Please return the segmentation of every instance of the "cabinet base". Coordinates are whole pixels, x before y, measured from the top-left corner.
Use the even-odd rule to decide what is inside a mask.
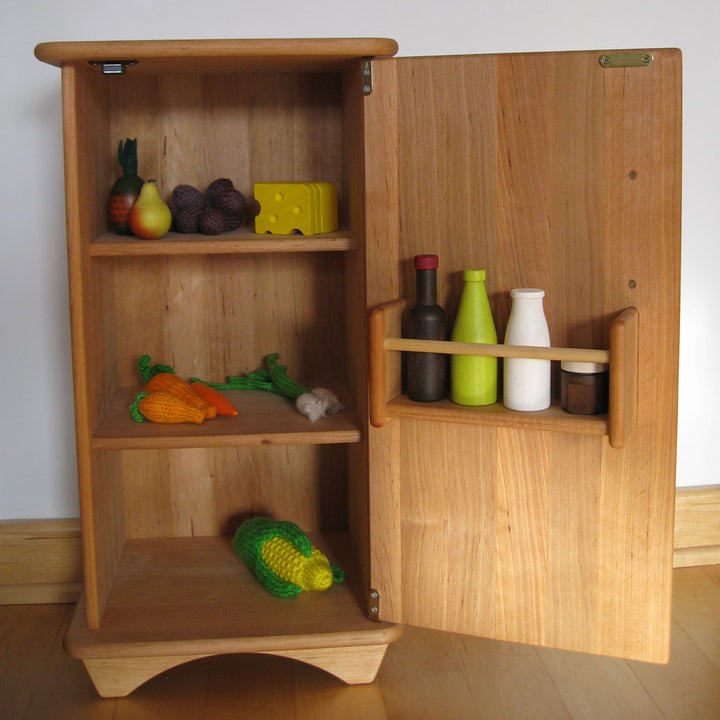
[[[338,561],[350,579],[321,593],[303,593],[293,598],[277,598],[266,591],[238,559],[226,537],[154,538],[126,541],[98,629],[88,627],[85,598],[81,597],[64,641],[67,652],[84,663],[101,697],[123,697],[151,678],[171,668],[193,660],[225,654],[248,653],[278,655],[316,666],[350,684],[373,682],[388,645],[400,636],[403,626],[369,620],[361,603],[362,589],[351,580],[357,575],[345,533],[310,533],[313,545]]]
[[[214,654],[190,654],[186,655],[100,658],[85,659],[83,663],[99,695],[105,698],[125,697],[147,681],[164,672],[187,662],[212,656]],[[266,651],[260,654],[276,655],[300,661],[323,670],[348,684],[361,684],[373,682],[383,661],[388,644],[364,645],[352,647],[321,647],[291,650]]]

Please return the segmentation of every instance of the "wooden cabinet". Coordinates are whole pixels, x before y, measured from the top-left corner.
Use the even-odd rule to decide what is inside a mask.
[[[122,695],[168,667],[199,657],[228,652],[269,652],[313,663],[350,682],[369,682],[403,622],[586,651],[662,660],[668,649],[674,480],[679,268],[680,57],[677,51],[652,51],[652,61],[636,67],[609,67],[594,53],[396,59],[394,40],[340,40],[53,43],[37,46],[38,58],[62,67],[68,246],[79,477],[86,589],[65,645],[84,661],[101,695]],[[484,266],[499,331],[505,329],[509,288],[530,284],[545,287],[553,345],[610,353],[616,388],[609,418],[577,419],[553,409],[547,414],[460,412],[449,404],[414,407],[401,397],[399,351],[391,348],[402,299],[412,299],[411,256],[420,251],[441,255],[440,296],[453,314],[463,267]],[[149,242],[106,233],[107,192],[118,172],[113,150],[124,137],[138,137],[141,170],[167,193],[179,182],[203,186],[223,175],[249,196],[254,181],[331,180],[338,186],[340,231],[320,236],[260,236],[246,230],[214,237],[171,235]],[[136,364],[142,353],[174,366],[179,374],[218,380],[253,370],[273,351],[303,384],[334,387],[347,407],[343,413],[311,424],[280,397],[246,391],[235,397],[241,415],[196,427],[135,425],[125,410],[140,385]],[[280,601],[260,588],[231,551],[229,537],[244,516],[259,512],[294,521],[347,570],[348,582],[327,592]],[[396,308],[382,320],[390,336],[370,357],[369,316],[376,306]],[[103,73],[106,61],[126,66],[121,75]]]

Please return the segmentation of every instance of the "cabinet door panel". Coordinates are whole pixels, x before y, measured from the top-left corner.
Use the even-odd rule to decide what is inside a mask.
[[[385,137],[381,157],[368,159],[367,175],[372,179],[374,161],[380,159],[390,187],[399,187],[397,215],[367,223],[368,296],[372,305],[404,296],[414,303],[413,254],[432,251],[439,255],[438,299],[454,318],[466,267],[484,267],[499,338],[503,337],[509,311],[509,290],[521,286],[543,287],[553,346],[608,348],[609,320],[629,305],[639,309],[638,403],[636,424],[624,449],[610,448],[607,438],[531,429],[499,428],[403,418],[369,431],[372,585],[379,593],[381,619],[521,642],[656,661],[668,658],[676,438],[680,230],[681,59],[678,50],[657,50],[645,67],[604,68],[598,51],[382,60],[366,110],[367,124],[398,107],[386,131],[398,134],[394,152]],[[388,237],[398,249],[391,276],[373,258],[387,258]],[[558,363],[553,363],[553,395],[559,396]]]

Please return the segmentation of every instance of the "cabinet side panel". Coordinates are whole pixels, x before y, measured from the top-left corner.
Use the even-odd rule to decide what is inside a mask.
[[[365,98],[361,88],[362,78],[359,62],[350,65],[343,75],[342,173],[343,205],[347,223],[359,243],[356,251],[344,255],[345,319],[345,338],[342,367],[363,428],[368,425],[368,331],[366,283],[366,231],[365,202],[368,195],[365,160]],[[366,597],[370,586],[370,547],[368,477],[368,437],[364,432],[362,442],[347,446],[347,498],[348,530],[360,570],[363,593]]]
[[[366,217],[365,237],[367,284],[366,313],[379,304],[396,298],[399,294],[398,217],[399,190],[398,183],[398,66],[394,60],[374,60],[372,64],[374,90],[364,101],[364,114],[366,193],[365,201]],[[379,592],[380,617],[395,622],[403,622],[401,602],[402,593],[400,497],[399,424],[395,423],[380,430],[371,426],[366,418],[368,442],[370,585]]]
[[[626,654],[639,655],[649,643],[653,658],[666,659],[669,643],[677,413],[680,265],[681,108],[681,58],[678,50],[654,51],[654,62],[648,68],[628,68],[605,72],[606,167],[605,172],[607,215],[605,230],[606,263],[605,290],[608,311],[621,304],[639,308],[638,398],[636,425],[624,452],[607,451],[602,491],[607,532],[601,550],[604,617],[623,617],[622,625],[605,631],[604,647],[612,647],[619,641]]]
[[[400,616],[391,619],[511,640],[659,662],[667,656],[669,626],[677,389],[680,187],[680,57],[676,51],[654,51],[655,61],[649,67],[604,69],[597,53],[558,53],[487,57],[400,59],[398,103],[401,295],[414,298],[411,256],[420,251],[440,254],[439,297],[453,318],[461,269],[475,265],[488,268],[488,284],[500,338],[509,313],[509,289],[524,285],[543,286],[553,345],[607,347],[609,320],[630,305],[640,312],[638,422],[625,449],[611,449],[606,439],[530,430],[430,426],[421,420],[399,419],[399,467],[390,498],[400,506],[402,571]],[[474,483],[483,501],[469,502],[462,489]],[[418,199],[432,195],[434,212],[427,215]],[[460,557],[475,567],[475,574],[457,570]],[[461,550],[457,526],[470,529]],[[433,550],[433,571],[422,563]],[[484,514],[492,506],[493,524]],[[474,603],[482,612],[465,608]]]
[[[63,70],[63,105],[67,228],[74,389],[80,504],[81,511],[87,620],[91,628],[99,625],[124,540],[123,509],[121,486],[117,481],[117,458],[97,456],[90,449],[91,436],[106,401],[114,391],[114,372],[108,373],[104,357],[113,350],[107,345],[108,300],[106,276],[102,267],[91,261],[88,252],[89,243],[104,224],[107,198],[102,180],[107,168],[97,147],[107,142],[108,120],[104,110],[105,90],[95,73],[67,65]],[[103,298],[100,303],[92,299]]]

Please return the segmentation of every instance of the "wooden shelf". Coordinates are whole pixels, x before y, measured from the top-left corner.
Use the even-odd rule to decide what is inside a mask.
[[[381,305],[372,311],[370,321],[370,419],[374,427],[381,427],[396,416],[435,421],[490,425],[600,435],[608,435],[610,444],[617,448],[623,447],[633,427],[636,409],[637,396],[638,312],[636,308],[627,308],[617,315],[610,326],[610,350],[577,348],[535,347],[406,339],[401,337],[402,314],[407,306],[407,300],[400,299]],[[401,373],[400,354],[404,351],[501,357],[513,357],[610,363],[610,394],[608,415],[592,416],[575,415],[564,412],[556,401],[548,410],[537,412],[518,412],[506,409],[499,403],[482,407],[465,407],[446,400],[435,403],[419,403],[411,401],[401,394],[400,377]]]
[[[197,234],[184,234],[171,232],[159,240],[147,240],[107,233],[101,236],[90,244],[90,255],[97,257],[228,254],[262,253],[323,252],[332,251],[343,252],[357,249],[358,245],[357,237],[350,231],[341,231],[310,236],[304,236],[299,234],[281,235],[257,234],[247,229],[244,229],[215,236]]]
[[[558,402],[554,401],[547,410],[532,412],[519,412],[507,409],[500,403],[479,407],[470,407],[458,405],[447,399],[438,402],[422,403],[409,400],[404,394],[388,402],[385,411],[386,418],[406,417],[430,421],[469,424],[491,425],[499,427],[512,427],[529,429],[550,430],[603,436],[608,434],[608,414],[590,416],[571,415],[563,411]]]
[[[338,390],[337,394],[345,406],[344,411],[313,422],[298,412],[289,399],[267,392],[244,390],[223,391],[238,410],[238,417],[217,417],[200,425],[188,424],[157,424],[149,422],[137,423],[130,416],[129,409],[140,388],[124,388],[116,395],[105,416],[93,435],[92,447],[99,450],[196,448],[271,445],[353,443],[362,440],[362,429],[355,410],[349,406],[346,392]]]
[[[82,600],[79,605],[65,641],[69,654],[84,661],[101,695],[124,695],[160,671],[193,659],[210,655],[241,652],[261,652],[293,657],[315,664],[351,682],[359,670],[350,658],[338,648],[363,656],[362,647],[373,657],[401,634],[401,627],[369,620],[365,613],[358,571],[354,566],[347,536],[342,533],[312,533],[311,542],[345,570],[347,581],[320,593],[303,593],[291,599],[276,598],[258,583],[232,549],[229,537],[203,537],[136,539],[126,541],[99,629],[88,629]],[[336,665],[322,654],[329,649],[335,650]],[[377,666],[366,671],[376,673]]]

